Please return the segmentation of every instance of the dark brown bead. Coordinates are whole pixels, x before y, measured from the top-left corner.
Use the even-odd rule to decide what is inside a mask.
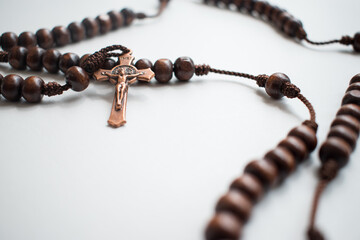
[[[240,191],[246,194],[254,203],[260,200],[263,195],[264,191],[264,189],[261,183],[257,178],[250,174],[245,174],[234,180],[230,186],[230,189]]]
[[[337,113],[337,116],[344,115],[350,115],[355,118],[359,121],[360,121],[360,106],[359,106],[355,104],[346,104],[341,107]]]
[[[44,49],[37,47],[32,47],[28,49],[28,52],[26,60],[27,65],[30,69],[34,71],[38,71],[42,70],[43,65],[42,63],[42,59],[45,51],[44,50]]]
[[[72,42],[76,43],[77,42],[81,41],[81,40],[85,39],[85,30],[84,26],[80,23],[76,22],[73,22],[69,24],[68,27],[67,27],[70,33],[71,38]]]
[[[255,2],[254,0],[244,0],[243,3],[242,9],[243,8],[245,10],[250,13],[253,11]]]
[[[98,23],[95,19],[91,18],[85,18],[82,22],[85,28],[86,36],[88,38],[92,38],[97,35],[99,34],[99,27]]]
[[[36,32],[36,34],[37,42],[40,47],[44,49],[48,49],[54,47],[55,42],[51,31],[47,29],[41,29]]]
[[[275,25],[279,28],[277,29],[284,30],[284,26],[286,22],[290,20],[292,17],[289,13],[285,12],[281,12],[276,18],[275,21]]]
[[[342,105],[353,103],[353,104],[360,105],[360,91],[358,90],[350,90],[352,91],[348,91],[343,98],[342,103]]]
[[[177,59],[174,64],[174,72],[176,77],[181,81],[187,81],[191,79],[195,72],[195,67],[194,63],[192,59],[188,57],[181,57]]]
[[[303,124],[299,126],[294,128],[289,132],[288,136],[294,136],[299,138],[300,139],[304,142],[306,146],[308,151],[311,152],[316,148],[317,143],[316,132],[311,128]]]
[[[330,160],[334,160],[339,164],[339,168],[345,166],[348,161],[349,157],[351,153],[351,146],[344,140],[340,138],[336,137],[330,137],[323,143],[320,149],[319,154],[322,163],[324,163]]]
[[[338,115],[333,121],[331,125],[331,127],[337,126],[338,125],[342,125],[347,127],[351,129],[357,133],[359,132],[360,128],[360,124],[359,120],[358,120],[354,117],[350,115]]]
[[[115,67],[116,62],[112,59],[110,58],[108,58],[108,60],[107,58],[101,68],[104,69],[110,70]]]
[[[354,90],[359,90],[360,92],[360,82],[355,82],[357,83],[353,83],[347,88],[346,92],[348,92]]]
[[[274,186],[277,182],[279,177],[279,174],[276,165],[272,162],[267,161],[263,160],[256,160],[251,162],[245,167],[245,168],[244,172],[250,174],[251,174],[258,178],[266,188],[270,186]]]
[[[290,37],[296,37],[296,35],[299,30],[302,26],[301,22],[297,20],[293,19],[289,19],[284,25],[283,29],[285,33],[286,34]]]
[[[120,13],[121,13],[124,19],[124,25],[126,26],[128,26],[135,20],[136,16],[136,15],[131,9],[125,8],[123,9],[122,9]]]
[[[153,68],[155,75],[156,80],[161,83],[166,83],[170,81],[172,77],[173,71],[173,66],[172,62],[168,59],[160,59],[156,61]]]
[[[124,22],[124,18],[123,18],[122,14],[116,11],[111,11],[109,12],[108,13],[108,14],[111,20],[112,25],[112,29],[115,30],[123,26]]]
[[[354,36],[353,47],[356,52],[360,52],[360,32],[356,33]]]
[[[66,83],[70,85],[72,90],[79,92],[84,90],[88,87],[89,83],[90,80],[88,75],[85,70],[80,67],[76,66],[73,66],[67,70],[65,77],[66,79]]]
[[[336,137],[340,138],[344,140],[351,146],[352,150],[355,148],[356,142],[358,137],[358,133],[349,128],[345,126],[339,125],[338,125],[331,128],[329,134],[328,133],[328,138],[331,137]]]
[[[12,32],[5,32],[7,33],[3,33],[1,37],[1,46],[4,51],[9,51],[12,47],[17,46],[18,40],[18,38],[16,34]]]
[[[74,53],[66,53],[61,56],[59,62],[59,66],[60,70],[64,73],[70,68],[74,66],[79,66],[80,59],[78,55]]]
[[[59,70],[59,62],[61,55],[62,54],[58,51],[54,49],[49,49],[47,50],[46,50],[43,56],[42,61],[44,68],[50,73],[57,73]]]
[[[91,54],[86,54],[84,55],[80,58],[79,65],[81,68],[83,66],[86,60]]]
[[[267,17],[266,18],[270,21],[271,21],[271,17],[272,11],[277,10],[278,8],[271,6],[273,5],[268,4],[267,6],[266,4],[263,15]]]
[[[10,65],[15,69],[22,70],[26,69],[26,60],[28,51],[25,47],[17,46],[11,49],[8,56],[9,62]]]
[[[243,6],[244,0],[233,0],[233,4],[237,7],[238,10],[241,10]]]
[[[2,82],[1,87],[1,92],[2,94],[7,100],[12,101],[18,101],[21,97],[21,92],[23,81],[24,81],[22,77],[19,76],[14,74],[10,74],[10,75],[5,76]]]
[[[136,62],[135,67],[140,70],[142,69],[146,69],[151,68],[153,67],[152,62],[150,60],[146,59],[142,58],[144,59],[140,59]]]
[[[351,78],[353,79],[351,79],[349,84],[351,85],[351,84],[360,82],[360,74],[358,74],[353,77]]]
[[[1,93],[1,87],[3,79],[3,75],[0,74],[0,95]]]
[[[104,14],[96,17],[96,21],[98,22],[101,35],[102,34],[104,34],[108,32],[112,29],[112,23],[110,18],[109,15],[105,14]]]
[[[37,103],[41,101],[43,96],[42,91],[42,89],[45,83],[44,82],[41,78],[35,76],[31,76],[31,77],[26,78],[23,84],[22,89],[22,95],[27,102],[32,103]]]
[[[52,32],[56,46],[64,46],[70,43],[71,42],[71,38],[69,30],[66,27],[62,26],[58,26],[53,28]]]
[[[290,151],[283,147],[276,147],[276,148],[270,151],[266,154],[264,158],[267,160],[274,162],[278,169],[280,174],[283,176],[287,176],[288,175],[294,171],[296,167],[296,162],[294,157]]]
[[[261,1],[256,1],[254,5],[254,11],[255,11],[260,15],[264,14],[265,10],[265,9],[269,7],[269,4],[265,2]]]
[[[245,222],[248,220],[251,214],[252,209],[253,205],[250,199],[243,193],[239,191],[230,191],[221,197],[217,204],[215,208],[217,212],[229,212],[233,213],[236,217],[238,217],[240,221]]]
[[[270,96],[275,99],[279,99],[283,97],[282,88],[285,83],[286,82],[290,82],[290,80],[288,76],[282,73],[273,73],[266,82],[265,87],[266,93]]]
[[[281,141],[278,145],[287,149],[292,153],[295,158],[295,159],[297,162],[301,162],[305,160],[307,158],[308,154],[307,148],[305,144],[300,138],[293,136],[288,136],[288,137]]]
[[[34,46],[38,45],[37,44],[36,36],[31,32],[23,32],[19,35],[18,40],[18,45],[21,46],[28,48]]]
[[[205,239],[208,240],[219,240],[223,239],[230,240],[238,240],[240,236],[242,231],[243,225],[241,221],[239,221],[237,217],[230,213],[224,212],[220,213],[216,213],[210,221],[206,228],[205,233]]]
[[[276,7],[272,7],[270,14],[272,15],[269,16],[269,20],[275,23],[276,25],[276,20],[279,15],[283,12],[280,8]]]

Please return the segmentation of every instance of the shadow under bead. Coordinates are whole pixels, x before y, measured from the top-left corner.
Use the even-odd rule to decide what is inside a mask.
[[[9,62],[9,63],[13,68],[18,70],[22,70],[26,69],[26,60],[28,51],[25,47],[19,46],[15,46],[17,47],[14,47],[10,50],[8,58]]]
[[[66,81],[66,83],[70,85],[72,90],[79,92],[84,90],[88,87],[90,80],[89,76],[83,68],[77,66],[73,66],[67,70],[65,77]]]
[[[21,46],[25,47],[27,48],[32,47],[37,45],[37,40],[35,35],[31,32],[23,32],[19,35],[18,40],[18,45]]]
[[[1,87],[1,92],[4,97],[8,100],[13,102],[18,101],[21,97],[22,96],[21,92],[24,79],[18,75],[12,74],[9,75],[5,76],[2,82]]]
[[[55,42],[58,47],[64,46],[70,43],[71,42],[71,38],[69,30],[66,27],[62,26],[57,26],[53,28],[52,32],[54,39]]]
[[[42,63],[42,59],[45,51],[44,50],[44,49],[37,47],[32,47],[28,49],[28,52],[26,60],[27,65],[30,69],[34,71],[38,71],[42,70],[43,65]]]
[[[74,66],[79,66],[80,60],[79,56],[77,54],[73,53],[66,53],[61,56],[59,62],[59,66],[60,70],[64,73],[70,68]]]
[[[7,33],[3,33],[1,37],[1,46],[4,51],[8,51],[12,48],[16,46],[17,46],[18,41],[18,37],[15,33],[11,32],[5,32]]]
[[[40,78],[35,76],[31,76],[31,77],[26,78],[22,86],[22,95],[25,100],[30,103],[37,103],[41,101],[43,97],[42,90],[43,86],[45,85],[44,81]]]
[[[59,62],[61,55],[61,53],[57,50],[53,49],[49,49],[47,50],[46,50],[43,56],[42,61],[44,68],[50,73],[57,73],[59,70]]]
[[[54,47],[55,44],[53,36],[51,31],[47,29],[41,29],[36,32],[37,41],[39,46],[44,49],[48,49]]]

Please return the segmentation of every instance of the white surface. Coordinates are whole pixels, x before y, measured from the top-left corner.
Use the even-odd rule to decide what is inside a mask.
[[[0,240],[91,240],[106,239],[197,240],[202,239],[204,227],[212,214],[216,201],[226,190],[231,180],[240,174],[246,163],[262,156],[284,138],[289,130],[308,118],[307,110],[299,101],[286,99],[273,101],[251,81],[211,74],[203,77],[195,77],[189,84],[151,85],[131,86],[128,99],[127,126],[114,130],[106,125],[113,97],[113,87],[107,84],[93,84],[83,93],[67,92],[59,97],[45,98],[41,105],[15,104],[0,100],[1,159],[0,164]],[[286,73],[316,107],[320,127],[318,132],[319,142],[323,141],[351,77],[360,72],[360,56],[352,53],[352,49],[343,46],[315,47],[299,44],[280,35],[268,24],[249,16],[202,5],[197,1],[173,1],[163,16],[157,19],[138,22],[132,27],[62,48],[61,52],[74,52],[81,54],[94,51],[111,44],[122,44],[132,49],[136,58],[146,57],[153,61],[164,57],[174,60],[180,56],[191,56],[196,63],[207,63],[214,67],[257,74],[263,73],[270,74],[278,71]],[[244,231],[243,239],[303,240],[316,181],[315,173],[319,162],[316,150],[308,163],[303,165],[280,187],[270,192],[256,208]],[[18,33],[25,30],[34,31],[42,27],[52,27],[127,6],[148,12],[155,9],[156,1],[105,0],[99,1],[57,1],[34,0],[30,1],[0,1],[0,32],[11,31]],[[352,155],[350,164],[342,170],[339,177],[326,191],[322,199],[317,223],[330,239],[360,240],[358,224],[360,215],[358,183],[360,179],[359,147]],[[311,39],[320,40],[336,38],[344,34],[353,34],[358,30],[360,1],[294,1],[272,0],[302,20]],[[41,73],[45,80],[62,80],[62,77]],[[6,74],[14,71],[3,65],[0,72]],[[39,73],[19,72],[23,77]]]

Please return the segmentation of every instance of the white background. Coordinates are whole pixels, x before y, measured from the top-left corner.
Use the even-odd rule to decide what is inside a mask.
[[[0,240],[92,240],[105,239],[138,240],[198,240],[203,238],[203,229],[213,213],[215,203],[234,178],[240,175],[246,163],[255,158],[260,158],[286,136],[289,130],[308,118],[308,111],[299,101],[286,99],[279,101],[272,100],[250,80],[211,74],[203,77],[194,77],[188,84],[178,84],[174,79],[170,85],[137,85],[130,87],[126,126],[118,129],[108,128],[107,123],[113,97],[113,87],[109,84],[91,84],[87,90],[81,93],[70,91],[61,96],[50,98],[44,97],[42,104],[10,103],[1,98],[0,107]],[[289,40],[263,21],[246,15],[203,5],[194,0],[182,1],[172,1],[167,11],[159,19],[138,21],[131,27],[62,48],[61,53],[74,52],[80,55],[93,52],[107,45],[122,44],[132,49],[137,59],[145,57],[154,61],[160,58],[175,59],[180,56],[191,56],[197,64],[206,63],[214,67],[256,74],[271,74],[278,71],[286,73],[312,103],[317,111],[320,126],[318,134],[320,144],[324,139],[351,77],[360,72],[360,58],[349,47],[341,46],[315,47]],[[275,239],[280,240],[303,240],[308,222],[311,201],[316,182],[316,171],[319,164],[317,149],[307,163],[301,166],[283,185],[272,191],[256,207],[243,235],[243,240]],[[13,31],[17,33],[68,24],[72,21],[128,6],[140,11],[155,12],[157,0],[47,1],[43,0],[21,1],[7,1],[1,0],[0,32]],[[350,162],[325,192],[321,202],[317,223],[330,239],[360,240],[359,219],[360,152],[358,148],[353,154]],[[304,1],[273,0],[277,4],[302,20],[309,37],[314,40],[328,40],[347,34],[351,35],[360,30],[360,1],[336,1],[332,0]],[[46,73],[18,72],[24,77],[36,74],[48,81],[57,80],[63,83],[63,76],[54,76]],[[15,73],[5,64],[1,64],[0,74]]]

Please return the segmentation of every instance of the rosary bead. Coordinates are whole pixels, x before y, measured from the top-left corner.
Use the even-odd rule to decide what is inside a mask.
[[[59,70],[59,61],[61,54],[58,50],[53,49],[50,49],[46,50],[43,56],[42,61],[44,68],[50,73],[57,73]]]
[[[264,191],[263,187],[261,183],[257,178],[250,174],[245,174],[234,180],[230,186],[231,191],[232,190],[237,190],[242,192],[246,194],[252,201],[254,203],[260,200],[263,195]]]
[[[66,71],[65,79],[66,77],[66,83],[70,85],[72,90],[79,92],[84,90],[88,87],[90,80],[88,75],[85,70],[80,67],[76,66],[74,66],[70,68]]]
[[[267,161],[263,160],[256,160],[251,162],[245,167],[245,168],[244,172],[250,174],[254,175],[256,177],[261,181],[265,188],[269,187],[274,186],[277,182],[279,175],[276,165],[272,162]]]
[[[83,66],[83,64],[84,64],[86,60],[91,54],[87,54],[83,55],[80,59],[79,64],[79,66]]]
[[[60,46],[64,46],[70,43],[71,42],[71,38],[69,30],[66,27],[62,26],[58,26],[53,28],[52,32],[56,45],[57,46],[62,47]]]
[[[288,136],[292,136],[297,137],[303,141],[306,145],[308,151],[311,152],[316,148],[317,143],[316,132],[311,128],[303,124],[299,126],[294,128],[289,132]]]
[[[276,24],[277,17],[283,12],[280,8],[274,6],[271,11],[270,13],[271,15],[269,16],[269,20],[275,23]]]
[[[143,69],[152,68],[153,66],[151,61],[147,59],[143,58],[144,59],[140,59],[136,62],[135,67],[140,70]]]
[[[289,19],[284,25],[284,30],[285,34],[286,34],[290,37],[296,37],[296,35],[299,30],[302,26],[301,22],[297,20],[293,19]]]
[[[308,153],[307,148],[305,144],[300,138],[293,136],[288,136],[288,137],[281,141],[278,145],[287,149],[292,153],[295,158],[295,159],[297,162],[301,162],[305,160],[308,155]]]
[[[221,197],[217,204],[215,208],[218,213],[224,212],[228,212],[233,213],[237,218],[238,216],[239,220],[245,223],[249,218],[250,217],[253,205],[249,198],[243,193],[239,191],[230,191]]]
[[[64,73],[71,67],[75,66],[79,66],[79,64],[80,60],[78,55],[74,53],[66,53],[61,56],[59,62],[59,66],[60,70]]]
[[[285,82],[290,82],[290,80],[288,76],[282,73],[273,73],[266,82],[265,87],[266,93],[270,96],[275,99],[279,99],[283,97],[284,96],[281,90]]]
[[[332,123],[331,126],[332,127],[339,125],[342,125],[347,127],[358,133],[360,128],[360,122],[356,118],[349,115],[340,115],[336,117]]]
[[[354,37],[353,43],[353,47],[356,52],[360,52],[360,32],[359,32],[355,34]]]
[[[37,47],[32,47],[28,49],[28,52],[26,60],[27,65],[31,70],[36,71],[40,71],[42,68],[43,67],[42,60],[44,53],[45,52],[44,49]]]
[[[328,138],[331,137],[337,137],[342,139],[348,143],[351,147],[352,151],[355,148],[357,139],[358,137],[358,133],[353,131],[353,130],[345,126],[338,125],[331,128],[329,134],[328,133]]]
[[[14,74],[10,74],[10,75],[5,76],[2,82],[1,87],[1,92],[2,94],[7,100],[12,101],[18,101],[21,97],[21,91],[23,83],[23,78],[19,76]]]
[[[70,33],[71,38],[72,42],[76,43],[77,42],[81,41],[81,40],[85,39],[85,29],[83,25],[81,23],[77,22],[73,22],[69,24],[68,27],[67,27]]]
[[[115,30],[123,26],[124,22],[124,18],[123,18],[122,14],[116,11],[111,11],[109,12],[108,13],[108,14],[111,20],[112,25],[112,29]]]
[[[1,87],[3,79],[3,75],[0,74],[0,95],[1,93]]]
[[[255,2],[254,0],[243,0],[243,3],[242,8],[248,12],[251,13],[253,11]]]
[[[269,7],[269,4],[265,2],[261,1],[256,1],[254,5],[254,11],[255,11],[260,15],[264,14],[265,10],[265,9]]]
[[[28,48],[34,46],[38,45],[37,44],[36,36],[31,32],[24,32],[20,34],[18,38],[18,45],[21,46]]]
[[[357,83],[353,83],[350,85],[349,86],[346,91],[347,92],[354,90],[359,90],[360,92],[360,82],[355,82]]]
[[[31,76],[31,77],[26,78],[23,84],[22,89],[22,95],[25,100],[30,103],[37,103],[41,101],[43,96],[42,91],[43,86],[45,85],[44,81],[40,78],[35,76]]]
[[[96,20],[98,23],[101,35],[102,34],[104,34],[110,31],[111,31],[112,27],[112,23],[110,18],[109,15],[105,14],[101,15],[100,14],[97,18],[96,16]]]
[[[115,67],[116,62],[112,59],[110,58],[108,58],[108,60],[107,58],[101,68],[103,69],[110,70]]]
[[[273,6],[269,4],[267,5],[266,5],[264,10],[263,15],[267,17],[266,18],[270,21],[271,21],[271,15],[273,11],[277,11],[278,9],[277,7],[273,7]]]
[[[287,176],[295,170],[296,166],[296,162],[294,157],[290,151],[283,147],[276,147],[276,148],[270,151],[266,154],[264,158],[274,163],[277,167],[282,177],[286,177]]]
[[[187,81],[191,79],[195,72],[195,67],[194,63],[192,59],[188,57],[181,57],[177,59],[174,64],[174,72],[176,77],[181,81]]]
[[[9,52],[9,57],[8,55],[9,63],[13,68],[18,70],[22,70],[26,69],[26,60],[28,51],[25,47],[17,46],[15,47],[13,47]]]
[[[12,47],[17,46],[18,40],[18,38],[16,34],[12,32],[5,32],[7,33],[3,33],[1,37],[1,46],[4,51],[9,51]]]
[[[216,213],[215,215],[210,221],[206,228],[205,233],[205,239],[208,240],[238,240],[241,234],[243,225],[234,215],[230,213],[223,212],[221,213]]]
[[[92,38],[97,35],[99,34],[99,27],[98,23],[95,19],[91,18],[85,18],[82,22],[83,26],[84,25],[87,38]]]
[[[350,115],[355,118],[359,121],[360,121],[360,106],[359,106],[355,104],[346,104],[341,107],[337,113],[337,116],[344,115]]]
[[[360,82],[360,74],[358,74],[353,77],[352,78],[350,81],[350,85],[354,83],[356,83]]]
[[[339,164],[339,168],[345,166],[351,153],[351,148],[349,144],[347,142],[340,138],[336,137],[330,137],[323,143],[320,149],[319,154],[322,163],[324,163],[330,160],[334,160]]]
[[[153,67],[153,68],[155,75],[156,80],[161,83],[166,83],[170,81],[172,77],[173,71],[173,66],[172,62],[168,59],[160,59],[156,61]]]
[[[350,90],[352,91],[348,91],[343,98],[342,102],[342,106],[343,105],[351,103],[358,105],[360,105],[360,91],[358,90]]]
[[[128,26],[135,20],[136,16],[136,15],[131,9],[125,8],[121,10],[121,13],[124,19],[124,25],[126,26]]]
[[[282,12],[276,17],[275,22],[275,23],[278,28],[278,29],[283,30],[284,28],[285,23],[291,19],[293,17],[287,12]]]
[[[40,47],[44,49],[48,49],[54,47],[54,39],[51,31],[47,29],[41,29],[36,32],[36,34],[37,42]]]

